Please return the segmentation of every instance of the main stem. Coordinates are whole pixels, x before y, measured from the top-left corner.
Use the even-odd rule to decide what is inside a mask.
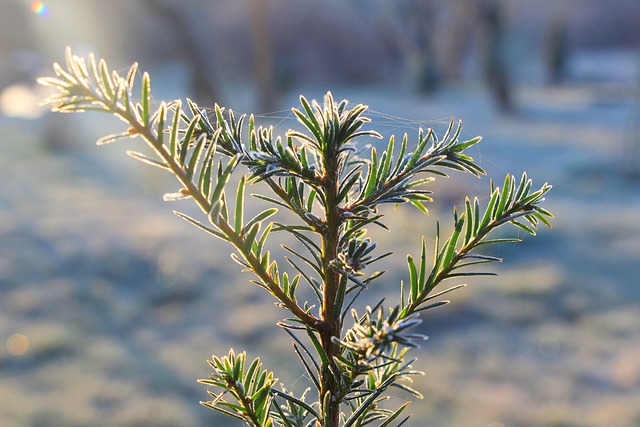
[[[331,266],[332,261],[337,259],[341,220],[338,193],[339,170],[337,154],[337,141],[327,141],[324,155],[325,177],[324,189],[327,233],[322,240],[322,266],[325,279],[323,301],[321,317],[326,326],[325,330],[320,332],[322,346],[328,358],[329,365],[322,367],[320,398],[323,427],[338,427],[340,418],[340,402],[336,397],[339,393],[338,385],[332,372],[336,372],[333,360],[340,350],[339,346],[333,342],[332,337],[340,338],[342,327],[340,313],[340,307],[336,307],[340,281],[340,273]]]

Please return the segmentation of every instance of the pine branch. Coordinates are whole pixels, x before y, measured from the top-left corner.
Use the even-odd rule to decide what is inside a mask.
[[[481,141],[480,137],[460,142],[458,138],[461,131],[461,121],[454,127],[455,123],[452,119],[446,132],[441,141],[437,141],[432,129],[428,129],[425,136],[424,131],[420,129],[416,151],[405,154],[407,146],[407,135],[404,136],[397,161],[393,166],[394,137],[390,138],[387,150],[378,158],[376,150],[372,148],[372,156],[368,164],[368,171],[355,202],[346,206],[344,210],[356,215],[374,211],[377,205],[385,203],[392,203],[396,204],[410,202],[422,205],[422,201],[430,201],[429,192],[415,190],[414,188],[430,180],[415,180],[416,175],[427,172],[447,176],[438,169],[445,168],[469,172],[478,177],[485,173],[479,166],[475,165],[472,158],[462,152]]]
[[[260,280],[264,287],[301,321],[313,328],[322,328],[321,322],[298,305],[278,284],[271,275],[267,254],[260,256],[254,250],[253,241],[249,241],[240,224],[240,218],[236,216],[234,225],[228,222],[224,192],[224,187],[239,161],[239,156],[233,156],[224,168],[221,160],[218,164],[217,180],[213,175],[213,156],[222,136],[223,131],[215,131],[210,138],[201,135],[194,140],[195,129],[199,122],[198,116],[190,120],[183,136],[179,138],[178,122],[183,117],[180,102],[176,101],[169,106],[163,102],[155,112],[150,112],[150,80],[147,74],[143,76],[141,104],[134,103],[132,96],[137,68],[136,63],[131,67],[126,77],[122,77],[116,72],[110,73],[104,60],[97,62],[92,54],[87,65],[83,59],[76,56],[68,48],[66,58],[67,71],[57,64],[53,65],[58,78],[45,78],[38,80],[42,84],[53,87],[60,92],[46,101],[54,104],[53,111],[78,112],[94,110],[113,114],[129,125],[126,136],[141,136],[156,153],[160,161],[134,156],[145,162],[170,170],[176,177],[183,187],[178,194],[182,197],[191,197],[219,231],[219,235],[237,248],[247,266]],[[169,131],[169,143],[165,144],[166,124],[170,108],[173,113],[173,125]],[[197,180],[193,179],[199,166],[201,173]],[[239,209],[242,205],[241,197],[236,205]],[[203,163],[206,158],[211,162]]]
[[[455,272],[459,269],[475,265],[503,261],[498,258],[472,253],[479,246],[507,241],[519,241],[519,239],[487,239],[490,233],[505,224],[510,223],[534,235],[539,223],[551,227],[549,220],[554,215],[538,205],[544,201],[545,194],[552,188],[547,183],[535,191],[531,191],[532,182],[524,173],[518,183],[514,176],[506,175],[502,189],[493,187],[491,197],[485,211],[481,213],[478,199],[476,197],[473,203],[467,198],[465,204],[465,212],[459,216],[454,210],[454,229],[452,235],[443,245],[439,245],[439,235],[436,236],[436,250],[431,271],[426,281],[426,247],[424,241],[420,265],[418,270],[412,257],[408,257],[410,276],[410,293],[408,299],[402,301],[402,319],[417,312],[433,306],[423,307],[433,289],[445,280],[458,277],[485,275],[494,273],[474,272]],[[462,264],[461,262],[466,260],[472,260]],[[523,219],[527,224],[521,223]]]
[[[209,391],[209,395],[214,399],[200,403],[206,407],[242,420],[248,425],[254,427],[273,427],[273,419],[270,415],[271,402],[273,398],[271,392],[273,386],[277,383],[278,379],[273,377],[273,373],[263,369],[259,358],[254,359],[245,373],[246,352],[236,355],[232,348],[228,355],[221,358],[214,356],[208,363],[213,370],[208,379],[199,379],[199,383],[223,389],[219,394]],[[235,403],[224,398],[228,395],[232,397]]]

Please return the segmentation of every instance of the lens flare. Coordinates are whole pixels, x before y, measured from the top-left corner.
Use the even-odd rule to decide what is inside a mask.
[[[47,16],[49,10],[47,6],[41,1],[33,1],[31,5],[31,10],[38,15],[43,16]]]

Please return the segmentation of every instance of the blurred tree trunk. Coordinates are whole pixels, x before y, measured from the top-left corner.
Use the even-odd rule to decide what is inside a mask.
[[[459,81],[462,75],[461,69],[464,57],[468,52],[468,47],[473,38],[473,27],[478,13],[476,0],[457,0],[449,2],[452,8],[452,15],[448,22],[445,43],[446,45],[443,52],[443,77],[448,81]]]
[[[5,87],[17,83],[32,82],[39,71],[39,56],[38,49],[39,43],[35,36],[31,20],[26,8],[22,7],[18,2],[10,2],[2,5],[2,13],[0,13],[0,91]]]
[[[354,15],[376,30],[372,32],[379,37],[379,42],[395,60],[402,61],[411,82],[418,92],[425,93],[435,92],[440,84],[440,76],[435,41],[437,36],[434,30],[436,19],[435,13],[436,9],[433,0],[395,0],[391,2],[384,0],[373,1],[369,0],[351,0],[350,3],[354,10]]]
[[[250,10],[254,52],[254,75],[256,80],[258,104],[259,108],[266,112],[274,110],[277,104],[277,92],[274,86],[272,45],[268,25],[267,9],[265,0],[251,0]]]
[[[210,56],[204,54],[206,51],[199,41],[196,35],[191,32],[193,25],[181,11],[179,7],[173,7],[173,3],[167,3],[161,0],[140,0],[147,10],[161,20],[169,31],[174,35],[179,52],[184,56],[189,68],[190,74],[191,96],[196,102],[206,105],[212,105],[216,102],[221,102],[218,90],[214,80],[214,74]]]
[[[398,44],[402,49],[408,69],[415,83],[416,89],[421,93],[431,93],[438,89],[440,81],[433,40],[435,33],[433,29],[435,20],[435,9],[430,0],[407,0],[396,3],[395,7],[399,20],[396,27],[403,30],[398,34],[399,39]]]
[[[481,6],[480,12],[481,40],[481,58],[484,77],[486,83],[501,111],[507,113],[513,111],[512,91],[510,79],[507,67],[506,52],[505,53],[506,46],[505,27],[503,13],[500,0],[486,0]]]
[[[569,54],[567,31],[567,25],[566,21],[563,17],[557,16],[552,21],[549,27],[547,36],[545,53],[548,81],[551,84],[558,84],[563,83],[566,77],[567,69],[567,61]]]
[[[633,119],[633,128],[628,149],[623,151],[624,160],[627,178],[634,181],[640,180],[640,71],[636,77],[635,98],[635,109]],[[638,66],[638,70],[640,70],[640,46],[638,46],[637,54]]]

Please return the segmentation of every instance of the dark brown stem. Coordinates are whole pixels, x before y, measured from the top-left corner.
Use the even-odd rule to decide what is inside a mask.
[[[340,236],[341,218],[341,211],[339,206],[338,193],[339,168],[335,151],[338,142],[328,141],[324,161],[326,173],[324,188],[324,201],[327,233],[322,237],[322,267],[325,278],[322,311],[321,315],[322,319],[328,327],[326,332],[321,332],[321,344],[328,358],[329,366],[322,366],[320,398],[323,403],[328,396],[328,404],[322,406],[322,427],[338,427],[340,416],[339,386],[336,381],[332,372],[336,372],[333,366],[334,357],[339,354],[340,347],[332,341],[332,337],[340,338],[342,327],[340,313],[340,307],[336,307],[340,282],[340,273],[332,267],[332,262],[337,259]]]

